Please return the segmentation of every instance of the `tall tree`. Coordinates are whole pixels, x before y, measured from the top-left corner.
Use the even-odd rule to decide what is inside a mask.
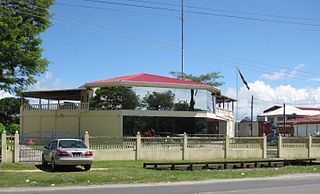
[[[49,7],[53,4],[53,0],[0,0],[0,90],[4,90],[8,92],[16,92],[31,84],[34,84],[36,81],[35,77],[45,72],[49,61],[41,55],[43,49],[40,47],[42,40],[39,34],[47,29],[50,24],[50,15],[48,11]]]
[[[211,72],[204,74],[199,75],[201,76],[195,76],[191,74],[185,74],[185,72],[183,77],[181,73],[182,72],[175,72],[173,71],[169,73],[176,78],[178,78],[180,79],[184,77],[186,80],[203,83],[208,84],[214,87],[218,87],[224,84],[225,83],[221,81],[217,81],[218,79],[223,78],[223,75],[219,72]],[[191,89],[190,92],[191,92],[191,96],[189,109],[190,111],[194,111],[195,99],[194,101],[195,93],[194,89]]]
[[[18,98],[9,97],[7,98],[0,99],[0,123],[4,124],[7,128],[10,124],[19,124],[20,120],[19,121],[20,109],[20,99]],[[28,101],[25,101],[25,103],[28,103]]]

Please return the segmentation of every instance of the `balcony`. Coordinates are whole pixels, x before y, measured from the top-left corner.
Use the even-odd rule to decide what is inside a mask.
[[[23,111],[33,111],[50,110],[89,110],[89,103],[64,103],[60,104],[56,103],[57,104],[31,104],[23,105],[22,107]]]

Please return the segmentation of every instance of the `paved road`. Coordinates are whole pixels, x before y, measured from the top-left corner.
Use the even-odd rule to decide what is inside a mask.
[[[272,178],[258,179],[236,180],[209,181],[160,184],[156,184],[150,185],[146,184],[138,185],[110,185],[100,186],[80,187],[58,188],[41,188],[19,189],[20,190],[12,189],[0,189],[0,193],[21,194],[38,194],[42,193],[51,194],[95,194],[228,194],[232,193],[243,194],[299,194],[301,193],[320,194],[320,175],[293,175],[291,176]]]

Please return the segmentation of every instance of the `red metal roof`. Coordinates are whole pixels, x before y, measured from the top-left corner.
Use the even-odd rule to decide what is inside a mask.
[[[318,115],[308,116],[300,117],[302,118],[291,119],[286,122],[289,124],[294,125],[301,124],[316,123],[320,123],[320,114]],[[283,121],[282,122],[283,124]]]
[[[313,110],[320,111],[320,108],[304,107],[296,107],[302,110]]]
[[[185,80],[156,75],[141,73],[142,74],[137,74],[119,77],[113,78],[109,78],[107,79],[94,81],[86,83],[87,84],[98,84],[114,82],[130,82],[137,83],[135,82],[146,83],[157,83],[172,84],[189,85],[193,85],[210,86],[209,84],[199,83],[201,82],[196,82]]]

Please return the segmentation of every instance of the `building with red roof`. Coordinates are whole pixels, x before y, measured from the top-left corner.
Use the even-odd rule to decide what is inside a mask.
[[[289,120],[285,123],[288,125],[293,127],[294,131],[294,136],[301,136],[318,135],[320,132],[320,114],[317,115],[307,116]],[[283,124],[283,122],[280,123]]]
[[[26,91],[21,93],[22,98],[37,98],[39,103],[24,105],[21,110],[21,123],[22,133],[26,135],[34,133],[45,134],[67,134],[70,136],[80,136],[86,131],[95,136],[109,136],[118,137],[135,135],[138,131],[144,134],[150,134],[151,128],[155,136],[172,136],[184,133],[193,134],[225,134],[234,135],[234,104],[235,100],[226,96],[222,95],[220,90],[206,83],[202,83],[156,75],[142,73],[131,75],[104,79],[88,82],[79,88],[41,91]]]

